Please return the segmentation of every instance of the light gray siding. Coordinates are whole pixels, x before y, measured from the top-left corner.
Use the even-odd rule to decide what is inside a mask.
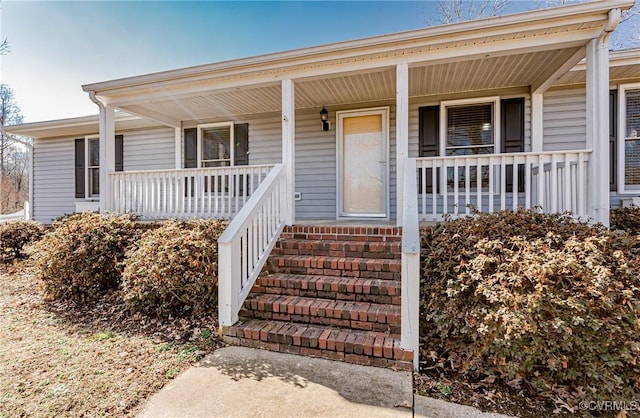
[[[34,146],[34,163],[33,218],[39,222],[50,223],[55,219],[67,213],[73,213],[75,208],[74,149],[74,138],[36,140]]]
[[[543,120],[544,126],[543,130],[544,136],[544,151],[553,151],[586,149],[586,92],[584,88],[574,88],[576,89],[554,90],[549,91],[544,94],[544,113]]]
[[[125,171],[164,169],[171,169],[175,168],[175,161],[174,157],[175,147],[175,131],[171,128],[129,132],[123,133],[123,162]]]

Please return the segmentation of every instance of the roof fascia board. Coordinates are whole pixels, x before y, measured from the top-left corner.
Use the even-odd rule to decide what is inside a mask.
[[[320,56],[326,55],[336,58],[353,55],[357,52],[366,52],[370,49],[380,50],[384,46],[397,49],[399,43],[414,43],[456,41],[477,37],[483,33],[494,35],[523,29],[528,30],[547,27],[551,24],[564,25],[606,19],[605,13],[614,8],[627,8],[633,5],[633,0],[609,0],[591,2],[496,17],[380,36],[289,51],[179,69],[90,84],[83,85],[84,91],[104,92],[115,89],[150,84],[160,85],[164,82],[171,83],[178,79],[208,77],[231,70],[235,73],[244,70],[251,71],[263,67],[272,67],[279,62],[290,65],[292,60],[301,62],[309,61],[313,62]]]

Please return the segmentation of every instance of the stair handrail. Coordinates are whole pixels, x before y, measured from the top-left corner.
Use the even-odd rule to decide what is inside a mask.
[[[277,241],[286,223],[286,173],[283,164],[276,164],[228,226],[218,240],[218,286],[219,326],[222,328],[230,326],[237,322],[240,309]]]
[[[401,348],[413,351],[413,362],[414,370],[418,370],[419,360],[419,320],[420,286],[420,234],[418,213],[416,159],[408,158],[405,162],[405,167],[403,187],[404,187],[402,203],[403,207],[402,227],[401,266]]]

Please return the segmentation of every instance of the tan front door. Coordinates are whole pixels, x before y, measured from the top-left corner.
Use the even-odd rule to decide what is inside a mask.
[[[343,217],[387,217],[386,190],[387,168],[387,132],[386,109],[357,112],[346,112],[339,114],[339,136],[338,140],[339,154],[339,183],[338,216]]]

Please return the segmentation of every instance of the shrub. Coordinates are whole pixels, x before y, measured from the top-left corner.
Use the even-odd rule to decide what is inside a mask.
[[[38,240],[43,235],[44,231],[43,225],[35,221],[19,220],[14,220],[0,223],[0,261],[9,261],[22,257],[22,251],[25,246]]]
[[[471,218],[446,222],[423,231],[423,277],[421,282],[422,348],[429,366],[447,367],[452,374],[480,380],[489,376],[515,382],[571,404],[583,399],[637,399],[640,383],[640,369],[637,364],[640,353],[640,238],[619,231],[611,233],[600,227],[574,221],[567,215],[545,215],[527,211],[477,215]]]
[[[36,247],[38,251],[36,261],[38,268],[38,278],[43,282],[45,293],[53,299],[68,298],[79,301],[94,299],[107,290],[118,289],[121,278],[122,263],[126,249],[139,237],[136,222],[136,218],[130,215],[118,216],[114,214],[102,215],[90,212],[67,216],[53,223],[52,229],[38,243]]]
[[[123,278],[123,288],[125,300],[131,309],[160,317],[200,315],[217,307],[217,240],[226,227],[226,222],[211,220],[198,220],[186,222],[169,221],[157,229],[145,232],[139,242],[127,253]]]
[[[611,210],[610,219],[611,229],[617,229],[622,230],[634,235],[640,235],[640,207],[632,205],[632,206],[613,209]]]

